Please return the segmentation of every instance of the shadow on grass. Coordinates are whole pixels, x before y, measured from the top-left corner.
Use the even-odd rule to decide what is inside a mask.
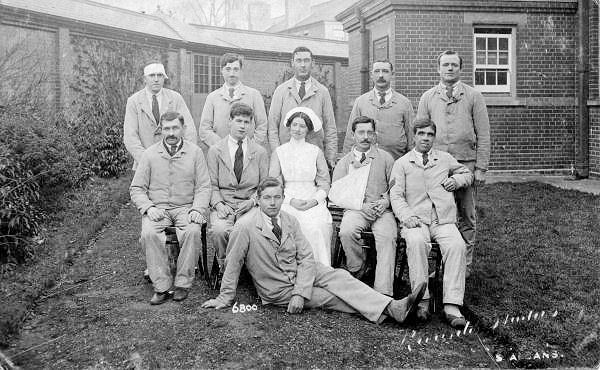
[[[507,348],[505,353],[514,353],[523,358],[538,353],[555,351],[565,356],[562,363],[571,366],[591,366],[600,362],[600,342],[598,338],[600,326],[600,252],[598,246],[600,223],[600,197],[576,191],[569,191],[538,183],[514,184],[510,182],[485,186],[478,194],[478,238],[473,276],[467,281],[467,295],[466,299],[481,327],[490,327],[498,320],[499,328],[489,333]],[[506,317],[529,316],[530,311],[547,313],[544,320],[528,320],[504,324]],[[559,361],[516,361],[515,366],[530,367],[559,366]],[[557,310],[557,317],[550,317]]]

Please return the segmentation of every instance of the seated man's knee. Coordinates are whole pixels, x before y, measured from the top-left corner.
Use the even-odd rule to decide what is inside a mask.
[[[202,226],[201,224],[193,223],[189,223],[184,229],[184,233],[191,236],[200,236],[202,232]]]
[[[152,241],[158,238],[159,238],[159,234],[156,229],[148,225],[143,224],[142,227],[140,235],[140,241],[144,242],[145,241]]]
[[[341,224],[340,222],[340,227],[339,234],[340,238],[360,238],[361,227],[355,223],[346,219],[343,218]]]
[[[407,248],[422,248],[425,244],[425,238],[421,230],[418,226],[417,228],[406,228],[402,231],[402,235],[406,242]]]
[[[221,236],[228,235],[233,227],[227,222],[229,221],[222,219],[212,218],[211,221],[210,229],[212,234],[215,235]]]

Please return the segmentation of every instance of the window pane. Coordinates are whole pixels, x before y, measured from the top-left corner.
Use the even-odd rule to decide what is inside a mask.
[[[487,64],[497,64],[497,53],[494,51],[488,51],[488,59]]]
[[[507,65],[508,63],[508,52],[499,52],[499,59],[498,64],[502,64]]]
[[[486,76],[486,85],[496,85],[496,71],[494,70],[489,70],[485,72]]]
[[[485,83],[485,72],[480,70],[477,70],[475,73],[475,85],[484,85]]]
[[[486,43],[485,38],[479,37],[477,37],[476,40],[476,50],[485,50],[486,46],[485,48]]]
[[[505,70],[499,70],[497,76],[497,84],[500,85],[507,85],[507,76],[508,72]]]
[[[499,50],[503,50],[508,51],[508,39],[506,38],[500,38],[498,39],[499,45]]]
[[[488,46],[488,50],[492,51],[493,50],[497,50],[497,39],[495,38],[488,38],[487,42]]]
[[[485,52],[486,51],[477,51],[476,56],[476,64],[484,64],[486,63]]]

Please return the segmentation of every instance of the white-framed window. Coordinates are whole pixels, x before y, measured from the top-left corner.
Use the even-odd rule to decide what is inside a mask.
[[[204,93],[209,93],[222,85],[219,58],[220,57],[216,56],[193,54],[193,89],[195,94]]]
[[[514,77],[514,72],[515,58],[513,49],[514,43],[514,29],[511,27],[475,27],[473,44],[474,52],[474,77],[473,79],[475,88],[482,92],[497,93],[510,93]]]

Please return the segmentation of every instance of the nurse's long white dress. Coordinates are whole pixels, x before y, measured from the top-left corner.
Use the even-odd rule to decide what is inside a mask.
[[[316,146],[301,140],[291,138],[289,142],[278,147],[273,154],[269,174],[273,177],[279,177],[283,180],[285,197],[281,209],[297,218],[301,227],[302,232],[312,247],[314,259],[330,267],[330,251],[332,228],[332,219],[326,205],[326,197],[330,187],[330,179],[327,165],[322,151]],[[319,203],[314,207],[301,212],[289,204],[292,198],[306,200],[315,199]]]

